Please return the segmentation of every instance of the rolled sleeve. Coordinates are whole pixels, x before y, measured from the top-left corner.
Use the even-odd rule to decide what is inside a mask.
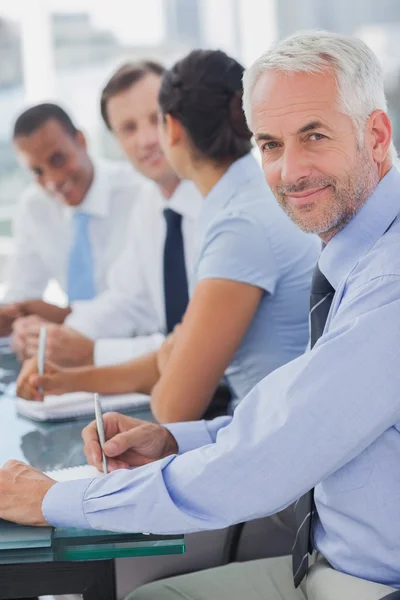
[[[180,454],[214,443],[220,429],[227,426],[231,421],[231,416],[217,418],[210,421],[200,421],[173,423],[164,425],[176,439]]]

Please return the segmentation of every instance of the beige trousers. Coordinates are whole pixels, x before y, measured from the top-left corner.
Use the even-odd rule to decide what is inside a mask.
[[[231,564],[226,566],[163,580],[145,585],[129,596],[127,600],[379,600],[395,590],[387,586],[373,583],[343,574],[331,568],[324,559],[318,559],[311,568],[307,577],[300,588],[295,589],[292,582],[291,556],[267,559]]]

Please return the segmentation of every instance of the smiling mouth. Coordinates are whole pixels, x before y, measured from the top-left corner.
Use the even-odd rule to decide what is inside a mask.
[[[295,206],[299,208],[310,208],[314,203],[319,201],[319,197],[327,190],[332,186],[328,185],[324,187],[312,190],[306,190],[302,192],[294,193],[287,195],[287,199]]]
[[[62,196],[67,196],[70,194],[74,187],[74,183],[70,180],[67,180],[67,181],[63,183],[63,185],[58,188],[57,193]]]
[[[145,155],[142,159],[143,162],[151,162],[152,160],[156,160],[162,157],[163,155],[161,151],[159,150],[151,153],[146,156]]]
[[[314,196],[322,192],[331,186],[328,185],[314,190],[308,190],[301,192],[289,194],[287,195],[289,199],[290,198],[297,200],[303,200],[310,199]]]

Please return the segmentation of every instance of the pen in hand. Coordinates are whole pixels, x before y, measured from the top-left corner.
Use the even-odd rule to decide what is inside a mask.
[[[102,453],[102,457],[103,473],[106,474],[108,473],[107,460],[106,456],[105,456],[103,448],[105,443],[105,435],[103,419],[101,407],[99,397],[97,393],[94,393],[94,398],[95,416],[98,435]]]
[[[41,376],[44,376],[45,364],[46,346],[47,330],[46,326],[41,326],[40,330],[39,339],[38,352],[37,356],[38,374]],[[43,389],[39,387],[39,391],[43,396]]]

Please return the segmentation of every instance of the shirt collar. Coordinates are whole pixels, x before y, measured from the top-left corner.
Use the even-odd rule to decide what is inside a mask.
[[[167,199],[160,194],[162,201],[162,209],[169,208],[180,214],[184,217],[187,217],[193,219],[197,219],[201,209],[202,203],[202,198],[200,193],[194,185],[194,184],[186,180],[182,180],[178,185],[171,197]]]
[[[374,191],[347,225],[332,238],[322,252],[319,261],[319,268],[334,288],[338,289],[339,285],[349,274],[359,261],[374,245],[390,226],[400,212],[400,172],[393,166],[386,175],[378,184]]]
[[[94,167],[94,174],[92,183],[81,204],[75,207],[65,206],[66,215],[70,217],[76,212],[82,212],[96,217],[105,218],[109,215],[110,203],[111,200],[109,182],[106,171],[97,163]]]
[[[259,165],[251,154],[246,154],[245,156],[235,161],[228,169],[221,178],[214,186],[204,199],[205,204],[214,207],[225,206],[234,193],[236,193],[239,186],[245,182],[257,176],[259,177],[261,173]]]

